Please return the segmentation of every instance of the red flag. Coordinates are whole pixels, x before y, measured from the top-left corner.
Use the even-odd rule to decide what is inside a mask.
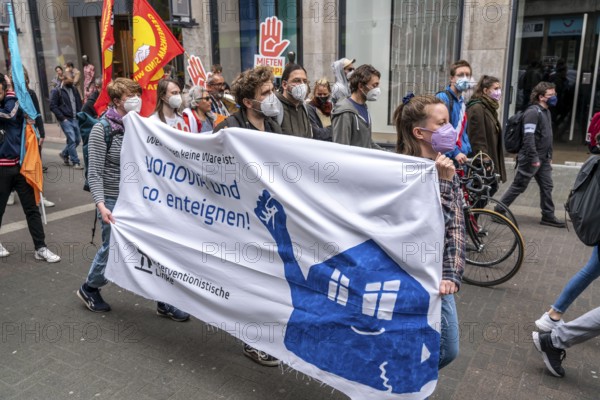
[[[157,99],[156,98],[156,93],[158,82],[160,80],[152,80],[144,89],[141,97],[142,103],[142,108],[139,114],[142,116],[147,117],[151,115],[154,111],[156,104]]]
[[[162,68],[173,58],[178,55],[183,53],[184,49],[152,7],[148,4],[147,0],[135,0],[133,14],[133,56],[134,64],[133,79],[139,83],[144,90],[151,81],[156,80],[162,76]]]
[[[103,83],[101,92],[94,106],[99,116],[106,108],[110,101],[106,88],[112,79],[113,61],[113,46],[115,42],[114,37],[114,30],[113,23],[114,19],[113,14],[114,0],[105,0],[102,13],[101,24],[102,65],[102,69]]]
[[[40,192],[43,192],[43,183],[42,164],[40,156],[37,137],[33,128],[30,124],[24,122],[25,126],[25,155],[22,161],[20,172],[25,178],[27,182],[34,190],[36,204],[39,204],[40,200]]]

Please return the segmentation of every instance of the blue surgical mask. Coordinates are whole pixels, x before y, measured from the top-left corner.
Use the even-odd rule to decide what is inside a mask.
[[[462,77],[458,79],[455,84],[455,87],[458,91],[463,92],[467,90],[471,87],[470,79],[465,77]]]
[[[548,105],[553,107],[556,106],[558,99],[556,95],[554,95],[547,99],[547,103]]]

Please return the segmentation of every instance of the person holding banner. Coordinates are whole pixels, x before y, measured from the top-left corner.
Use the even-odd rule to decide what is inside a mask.
[[[211,111],[211,99],[209,93],[204,87],[198,86],[194,86],[188,91],[189,106],[183,110],[183,118],[192,133],[212,133],[214,125],[214,117]]]
[[[124,134],[123,117],[130,111],[139,112],[141,108],[141,99],[142,89],[138,83],[128,78],[118,78],[108,83],[107,90],[111,103],[103,118],[105,121],[98,122],[91,130],[88,146],[89,150],[88,180],[91,193],[97,208],[97,217],[100,221],[102,232],[102,244],[93,260],[86,280],[77,292],[78,296],[89,310],[95,312],[106,312],[111,310],[109,304],[105,302],[100,293],[100,288],[108,283],[104,275],[108,259],[111,233],[111,225],[116,222],[112,214],[119,194],[120,172],[121,172],[120,157]],[[190,318],[188,314],[168,304],[157,302],[157,314],[179,322],[186,321]],[[105,132],[106,123],[110,132],[110,138],[108,144]]]
[[[266,132],[282,134],[282,129],[274,119],[280,112],[275,98],[273,82],[274,78],[271,67],[263,66],[258,66],[253,69],[244,72],[232,83],[232,89],[235,94],[236,101],[240,106],[240,110],[227,118],[214,129],[215,133],[222,129],[230,127],[238,127]],[[260,365],[274,367],[280,365],[280,360],[245,343],[242,353]]]
[[[279,113],[279,109],[275,98],[273,82],[274,77],[271,67],[262,66],[258,66],[253,69],[248,70],[242,73],[232,84],[232,89],[235,95],[236,101],[240,106],[239,111],[227,118],[215,127],[214,132],[229,127],[237,127],[281,134],[282,130],[280,126],[274,119]]]
[[[163,79],[159,81],[157,89],[157,99],[155,111],[149,118],[155,121],[164,123],[176,129],[189,132],[189,128],[186,124],[183,118],[178,111],[183,102],[180,87],[176,81],[171,79]]]
[[[4,75],[0,73],[0,132],[0,190],[0,227],[10,193],[14,190],[18,193],[21,204],[26,217],[27,224],[35,246],[34,258],[52,263],[60,262],[61,258],[48,249],[45,242],[45,236],[40,212],[36,204],[35,192],[33,188],[21,173],[21,146],[23,138],[23,128],[25,121],[23,110],[19,107],[19,102],[9,80]],[[0,257],[6,257],[11,253],[0,244]]]
[[[442,297],[440,351],[439,369],[445,367],[457,357],[459,349],[459,341],[458,318],[453,294],[460,289],[465,262],[465,224],[462,208],[462,193],[452,160],[443,154],[454,149],[456,134],[456,130],[449,121],[449,114],[444,102],[434,96],[415,96],[411,93],[403,99],[403,103],[395,110],[394,119],[398,136],[397,153],[434,160],[438,173],[441,201],[445,223],[445,239],[443,251],[443,270],[439,293]]]

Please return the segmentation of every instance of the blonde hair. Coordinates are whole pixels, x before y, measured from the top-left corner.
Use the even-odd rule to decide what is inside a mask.
[[[322,78],[318,80],[317,80],[314,85],[313,88],[313,92],[314,94],[319,86],[326,87],[329,93],[331,93],[331,85],[327,78]]]
[[[442,100],[432,95],[423,95],[413,97],[405,103],[399,105],[395,111],[393,118],[397,133],[397,143],[396,152],[407,155],[416,156],[421,156],[421,149],[419,141],[413,134],[413,129],[424,124],[428,116],[426,108],[428,105],[445,104]]]
[[[120,99],[124,95],[135,95],[133,94],[142,95],[142,89],[138,82],[132,80],[128,78],[119,77],[111,81],[107,86],[107,92],[111,101],[116,99]]]

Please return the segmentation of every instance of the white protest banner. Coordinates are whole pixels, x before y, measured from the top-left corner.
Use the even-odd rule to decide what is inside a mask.
[[[275,77],[281,78],[285,65],[285,57],[281,56],[290,43],[288,39],[283,39],[283,23],[276,16],[266,18],[266,20],[260,24],[259,53],[254,56],[254,67],[259,66],[271,66]]]
[[[118,285],[150,299],[167,302],[282,360],[286,364],[355,398],[390,399],[417,399],[431,395],[436,383],[440,341],[439,328],[441,300],[438,293],[444,235],[444,225],[434,164],[412,157],[296,137],[232,128],[210,135],[186,134],[130,113],[125,118],[120,194],[115,209],[107,277]]]

